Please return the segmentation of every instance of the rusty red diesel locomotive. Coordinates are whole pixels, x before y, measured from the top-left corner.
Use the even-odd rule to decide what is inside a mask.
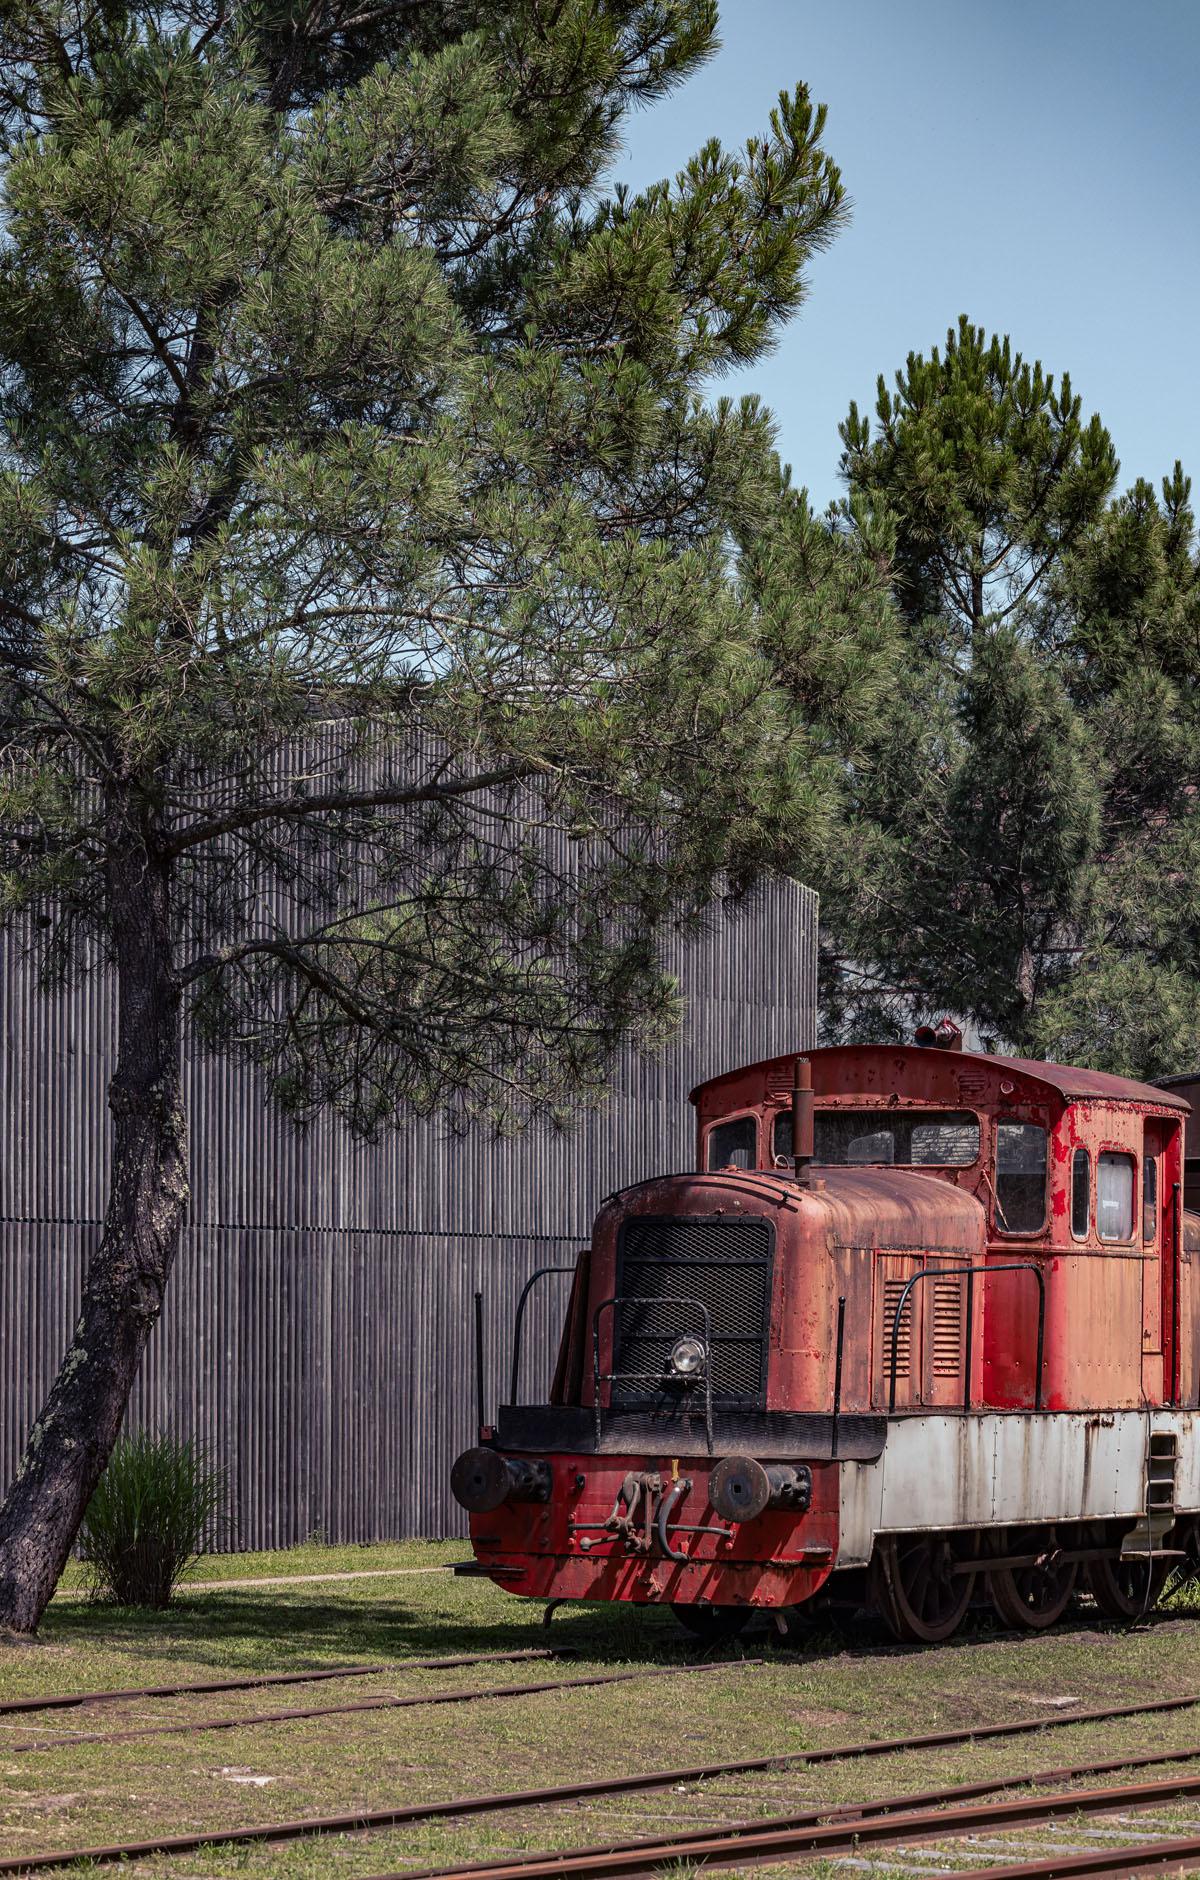
[[[1115,1618],[1141,1613],[1200,1537],[1200,1220],[1182,1207],[1184,1101],[1168,1091],[1085,1070],[960,1051],[953,1026],[942,1025],[932,1047],[839,1047],[753,1064],[697,1088],[698,1170],[638,1184],[607,1200],[575,1268],[549,1402],[505,1404],[452,1471],[480,1569],[513,1593],[545,1599],[669,1602],[696,1631],[732,1631],[752,1612],[836,1597],[876,1607],[900,1639],[942,1640],[983,1597],[1014,1627],[1049,1626],[1079,1589]]]

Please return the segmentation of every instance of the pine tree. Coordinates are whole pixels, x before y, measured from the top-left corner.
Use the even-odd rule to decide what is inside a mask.
[[[77,8],[59,0],[12,0],[0,16],[0,148],[6,207],[0,263],[0,698],[6,761],[0,795],[3,913],[35,938],[47,977],[108,967],[120,1002],[109,1203],[73,1340],[0,1514],[0,1625],[35,1628],[117,1431],[172,1266],[188,1194],[181,1040],[250,1056],[294,1114],[332,1104],[363,1132],[434,1109],[503,1130],[530,1113],[560,1118],[600,1091],[617,1043],[656,1044],[673,1001],[654,948],[666,920],[699,918],[719,882],[735,894],[769,868],[813,868],[835,825],[839,777],[796,674],[822,668],[820,605],[839,579],[838,551],[780,624],[755,586],[785,492],[762,408],[700,397],[716,374],[762,355],[802,296],[805,260],[837,231],[844,201],[819,110],[799,86],[740,155],[708,142],[677,178],[635,194],[606,187],[625,113],[681,83],[716,43],[713,0],[425,0],[379,6],[338,0],[199,0]]]
[[[880,378],[874,425],[853,406],[842,429],[843,465],[854,509],[893,529],[895,592],[906,623],[903,669],[880,714],[873,749],[853,774],[856,826],[823,886],[823,971],[827,1029],[835,1035],[909,1031],[914,1016],[950,1008],[1011,1045],[1035,1047],[1039,1004],[1071,968],[1077,922],[1092,893],[1101,839],[1105,769],[1077,693],[1074,666],[1061,657],[1049,627],[1051,594],[1067,559],[1100,523],[1117,467],[1110,438],[1097,417],[1085,421],[1074,390],[965,318],[928,357],[911,354],[892,391]]]
[[[1085,422],[1067,374],[1056,388],[1054,377],[1013,351],[1008,337],[988,336],[963,315],[947,335],[944,353],[911,354],[892,391],[879,376],[874,425],[853,403],[841,430],[842,470],[852,493],[895,519],[897,595],[911,622],[935,622],[959,650],[986,628],[1017,619],[1068,548],[1098,516],[1118,472],[1111,439],[1096,415]]]
[[[825,884],[823,986],[826,1031],[831,1035],[909,1038],[914,1020],[948,1011],[973,1019],[981,1031],[1012,1046],[1033,1049],[1039,1005],[1071,965],[1070,938],[1091,894],[1102,813],[1102,793],[1085,722],[1068,697],[1059,674],[1011,629],[1002,627],[981,640],[967,673],[948,672],[932,661],[911,663],[896,690],[869,759],[856,778],[857,827]]]
[[[953,1009],[1008,1046],[1147,1078],[1192,1067],[1200,1004],[1200,573],[1189,482],[1178,462],[1158,493],[1146,481],[1108,501],[1117,466],[1109,435],[1069,388],[965,320],[928,359],[912,355],[891,393],[881,378],[874,427],[853,408],[843,430],[843,465],[858,512],[894,528],[896,592],[906,622],[905,655],[880,713],[875,739],[852,775],[856,814],[824,885],[823,989],[826,1029],[832,1036],[904,1035],[916,1017]]]
[[[1091,889],[1073,934],[1070,968],[1037,1013],[1036,1038],[1039,1049],[1133,1076],[1150,1077],[1194,1068],[1200,1017],[1200,572],[1189,481],[1178,461],[1158,494],[1144,479],[1112,504],[1059,568],[1044,610],[1043,638],[1053,640],[1104,775],[1101,827]]]

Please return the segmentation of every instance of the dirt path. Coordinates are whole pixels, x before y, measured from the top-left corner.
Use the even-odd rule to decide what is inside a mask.
[[[337,1582],[450,1573],[453,1569],[450,1564],[436,1566],[354,1570],[325,1573],[235,1578],[207,1581],[183,1581],[177,1589],[179,1593],[205,1592],[332,1582]],[[59,1588],[54,1599],[88,1598],[87,1588]]]

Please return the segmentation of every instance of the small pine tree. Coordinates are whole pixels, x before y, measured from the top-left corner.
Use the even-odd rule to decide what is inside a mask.
[[[898,597],[910,621],[940,628],[940,639],[958,653],[986,628],[1019,618],[1070,545],[1096,520],[1115,480],[1118,466],[1110,437],[1097,416],[1083,422],[1080,400],[1065,373],[1060,381],[1013,351],[1008,337],[990,336],[963,316],[948,333],[944,350],[910,355],[892,390],[879,376],[874,425],[853,403],[841,428],[843,472],[852,494],[892,517],[896,531],[895,567]]]

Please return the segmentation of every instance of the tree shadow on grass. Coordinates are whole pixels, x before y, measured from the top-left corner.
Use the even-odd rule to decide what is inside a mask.
[[[549,1628],[543,1625],[544,1602],[519,1600],[484,1582],[443,1577],[427,1581],[414,1599],[410,1582],[394,1600],[339,1591],[325,1596],[277,1588],[183,1596],[165,1614],[83,1603],[52,1607],[41,1636],[46,1642],[126,1655],[138,1669],[130,1684],[167,1681],[145,1662],[187,1664],[184,1681],[200,1681],[205,1675],[302,1671],[342,1663],[380,1663],[400,1671],[412,1659],[551,1647],[571,1655],[582,1667],[672,1663],[773,1652],[807,1662],[841,1656],[886,1657],[930,1650],[971,1649],[990,1639],[1025,1637],[1002,1631],[988,1611],[973,1612],[955,1638],[936,1648],[896,1644],[879,1621],[863,1613],[824,1616],[815,1625],[793,1620],[786,1638],[777,1635],[770,1618],[756,1619],[738,1641],[703,1652],[666,1607],[627,1604],[567,1605],[557,1611]],[[1135,1630],[1192,1622],[1200,1616],[1195,1588],[1148,1614]],[[1047,1637],[1116,1631],[1087,1606],[1077,1607]],[[479,1683],[503,1682],[510,1673],[502,1667],[479,1666]]]
[[[41,1632],[47,1643],[82,1646],[158,1661],[186,1661],[190,1667],[235,1672],[278,1672],[322,1668],[335,1663],[383,1663],[400,1670],[413,1658],[554,1648],[586,1663],[670,1662],[696,1658],[699,1652],[668,1610],[602,1606],[560,1610],[549,1629],[542,1622],[544,1603],[512,1600],[498,1609],[473,1585],[449,1582],[445,1593],[427,1604],[343,1596],[321,1599],[268,1592],[186,1596],[163,1614],[87,1603],[53,1609]],[[493,1667],[480,1666],[481,1682],[491,1681]],[[459,1590],[468,1592],[466,1601],[454,1598]]]

